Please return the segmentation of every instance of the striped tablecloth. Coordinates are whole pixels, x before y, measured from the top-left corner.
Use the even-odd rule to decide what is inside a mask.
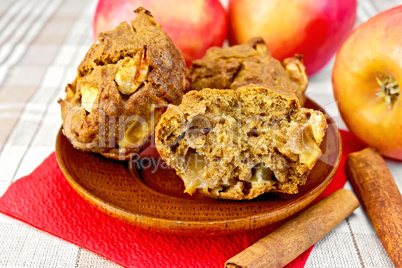
[[[55,138],[61,123],[60,110],[56,100],[64,96],[64,86],[73,80],[76,74],[76,68],[92,43],[91,21],[96,5],[96,0],[1,0],[0,7],[0,197],[11,183],[35,169],[54,149]],[[95,254],[4,215],[0,213],[0,267],[117,267],[119,266]],[[374,230],[360,207],[357,211],[316,244],[305,267],[393,267]],[[330,115],[335,117],[340,126],[343,127],[332,93],[331,78],[332,62],[324,70],[312,78],[307,94],[325,108]],[[358,10],[358,24],[366,20],[380,11],[402,3],[402,0],[360,0]],[[399,186],[402,190],[402,165],[396,162],[388,161],[389,166]],[[348,183],[345,188],[351,189]],[[226,6],[228,1],[223,1]]]

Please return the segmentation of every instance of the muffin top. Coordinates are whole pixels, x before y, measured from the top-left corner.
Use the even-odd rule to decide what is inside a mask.
[[[296,94],[302,106],[305,101],[304,91],[306,90],[308,83],[308,79],[305,67],[300,55],[285,59],[281,62],[271,56],[270,52],[266,44],[262,38],[253,38],[247,43],[224,48],[216,47],[210,48],[202,59],[194,61],[191,66],[189,75],[191,83],[191,89],[196,90],[201,90],[205,88],[230,89],[236,89],[240,87],[252,85],[256,86],[273,87],[278,86],[284,90],[283,94]]]

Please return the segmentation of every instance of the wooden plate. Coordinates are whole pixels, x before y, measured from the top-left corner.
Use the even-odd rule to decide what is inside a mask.
[[[96,154],[82,152],[74,149],[64,135],[60,131],[57,137],[56,146],[56,154],[59,165],[69,183],[83,198],[102,211],[121,220],[150,230],[163,231],[187,235],[202,235],[225,234],[240,231],[253,230],[277,222],[290,216],[304,208],[318,196],[330,182],[339,164],[341,153],[341,140],[336,124],[332,118],[327,118],[329,127],[321,147],[323,154],[311,172],[306,185],[299,187],[299,193],[295,195],[268,193],[249,201],[229,201],[208,199],[196,196],[192,197],[183,193],[184,186],[173,170],[161,164],[156,169],[154,164],[161,160],[156,154],[148,150],[142,153],[140,159],[143,169],[137,171],[135,161],[122,162],[110,160]],[[314,101],[308,100],[305,106],[323,111]]]

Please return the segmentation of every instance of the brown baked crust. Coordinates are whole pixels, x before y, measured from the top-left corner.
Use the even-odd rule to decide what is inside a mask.
[[[325,115],[318,111],[301,107],[294,93],[282,94],[288,90],[275,86],[271,88],[246,86],[235,90],[204,89],[200,91],[191,91],[184,95],[182,104],[178,106],[170,105],[156,127],[155,140],[158,152],[164,161],[175,169],[177,174],[181,177],[189,194],[197,191],[206,196],[216,198],[241,200],[254,198],[263,193],[273,191],[293,194],[298,192],[298,185],[303,185],[321,153],[319,147],[327,127]]]
[[[304,91],[306,90],[308,83],[308,78],[301,54],[286,59],[281,62],[272,57],[267,46],[262,38],[253,38],[248,43],[225,48],[215,47],[209,49],[203,59],[195,60],[190,67],[190,75],[191,89],[196,90],[201,90],[205,88],[234,89],[245,86],[252,85],[257,85],[267,87],[278,86],[283,87],[295,92],[302,106],[305,101]]]
[[[66,85],[66,98],[60,101],[63,123],[63,132],[73,145],[77,149],[99,153],[107,157],[115,159],[127,159],[146,147],[149,143],[154,127],[160,115],[170,103],[179,104],[185,91],[188,91],[187,71],[185,62],[179,50],[161,28],[148,10],[141,7],[134,11],[139,15],[130,24],[123,22],[112,31],[100,33],[97,42],[92,45],[78,68],[77,76],[73,83]]]

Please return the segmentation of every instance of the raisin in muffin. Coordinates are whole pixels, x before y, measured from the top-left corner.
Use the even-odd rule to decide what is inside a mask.
[[[282,86],[294,91],[299,99],[301,106],[305,101],[304,91],[306,90],[308,83],[308,79],[305,67],[300,55],[290,58],[285,59],[281,62],[272,57],[267,46],[262,38],[253,38],[248,43],[225,48],[215,47],[209,49],[203,59],[194,61],[190,68],[190,75],[191,89],[196,90],[200,90],[205,88],[232,89],[236,89],[243,86],[252,85],[258,85],[267,87],[276,86]]]
[[[255,198],[263,193],[272,191],[293,194],[298,192],[298,186],[305,184],[309,172],[314,166],[321,152],[319,147],[325,134],[327,126],[325,115],[319,111],[301,107],[294,92],[283,87],[277,86],[265,87],[247,86],[237,89],[204,89],[200,91],[191,91],[185,95],[180,106],[170,105],[159,121],[155,131],[155,142],[160,155],[170,166],[174,168],[185,184],[185,192],[191,194],[197,191],[208,197],[239,200]]]
[[[185,91],[188,90],[187,72],[185,62],[179,50],[146,9],[140,8],[134,11],[139,15],[131,22],[131,26],[124,21],[112,31],[105,32],[100,34],[97,41],[89,50],[78,68],[76,80],[66,86],[66,98],[60,101],[63,123],[63,132],[75,148],[85,151],[91,151],[115,159],[126,159],[145,148],[149,143],[155,125],[166,108],[168,104],[179,104]]]

